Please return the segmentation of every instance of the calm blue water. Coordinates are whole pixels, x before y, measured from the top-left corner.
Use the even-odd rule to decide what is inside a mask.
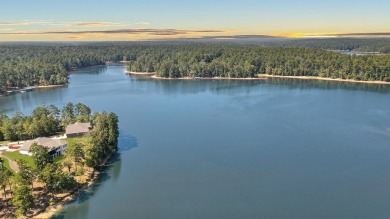
[[[390,211],[390,86],[276,79],[259,81],[165,81],[137,78],[125,75],[123,66],[111,65],[85,69],[71,75],[71,84],[66,88],[41,90],[0,98],[0,111],[10,114],[16,111],[27,113],[40,104],[54,104],[61,107],[68,101],[85,103],[97,111],[114,111],[120,116],[120,151],[97,185],[67,207],[55,218],[136,218],[145,219],[200,218],[204,219],[253,218],[389,218]]]

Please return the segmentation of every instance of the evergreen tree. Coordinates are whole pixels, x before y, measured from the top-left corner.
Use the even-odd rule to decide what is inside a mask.
[[[36,144],[38,143],[34,143],[30,146],[29,153],[33,154],[32,155],[32,157],[36,166],[39,171],[42,171],[46,165],[53,162],[52,158],[49,154],[49,148],[41,145]]]
[[[34,205],[33,199],[32,192],[30,187],[26,185],[22,185],[22,186],[16,188],[14,192],[14,196],[12,199],[12,203],[17,209],[15,213],[18,216],[25,216],[28,212]]]

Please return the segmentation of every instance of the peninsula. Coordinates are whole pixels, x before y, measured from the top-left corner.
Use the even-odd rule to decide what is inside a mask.
[[[91,109],[83,103],[74,104],[68,103],[60,110],[54,106],[41,106],[34,109],[30,117],[19,113],[10,118],[0,113],[0,140],[5,146],[1,147],[3,155],[0,155],[5,164],[0,169],[0,185],[3,191],[3,195],[0,199],[0,218],[15,218],[19,216],[24,216],[36,218],[47,218],[62,206],[74,198],[81,192],[91,186],[98,177],[103,166],[118,149],[118,118],[115,113],[97,112],[91,114]],[[20,127],[17,131],[9,127]]]

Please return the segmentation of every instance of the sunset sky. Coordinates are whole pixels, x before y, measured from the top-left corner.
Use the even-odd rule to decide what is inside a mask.
[[[325,0],[321,1],[305,0],[214,0],[202,0],[194,1],[178,0],[156,1],[150,0],[136,1],[112,0],[108,1],[78,0],[13,0],[11,1],[2,1],[0,13],[0,41],[65,41],[96,40],[141,40],[181,38],[224,37],[243,35],[254,35],[300,37],[327,36],[390,36],[390,1],[386,0]]]

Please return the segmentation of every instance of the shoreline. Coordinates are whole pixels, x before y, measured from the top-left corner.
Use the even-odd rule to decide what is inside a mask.
[[[340,82],[356,83],[367,84],[373,84],[390,85],[390,82],[382,81],[360,81],[352,79],[330,78],[315,76],[286,76],[274,75],[260,74],[256,77],[250,78],[239,78],[217,77],[188,77],[172,78],[168,78],[157,76],[156,73],[138,72],[130,72],[126,71],[126,74],[134,75],[139,76],[148,76],[153,79],[160,80],[265,80],[269,78],[286,78],[290,79],[309,80],[329,81]]]
[[[64,87],[68,86],[68,83],[61,85],[40,85],[30,86],[22,88],[7,90],[4,93],[0,94],[0,97],[9,96],[7,95],[18,93],[23,93],[32,91],[36,89],[46,89],[55,88]]]
[[[93,175],[93,179],[92,177],[89,182],[81,184],[81,187],[74,190],[65,194],[60,201],[56,203],[52,206],[48,206],[44,209],[35,213],[35,214],[31,216],[31,218],[36,219],[43,219],[50,218],[55,215],[61,212],[61,211],[64,207],[65,206],[76,200],[80,193],[84,192],[93,186],[97,180],[98,180],[105,169],[107,164],[108,164],[112,157],[115,153],[113,153],[105,158],[101,164],[99,169],[95,169],[92,173],[89,174],[89,176]]]
[[[291,79],[310,80],[328,81],[341,82],[355,83],[370,84],[375,84],[390,85],[390,82],[382,81],[360,81],[351,79],[331,78],[322,77],[314,76],[288,76],[270,75],[262,74],[258,76],[260,78],[262,77],[266,79],[269,78],[287,78]]]
[[[124,73],[131,75],[138,75],[149,76],[153,76],[157,73],[155,72],[137,72],[127,71]]]
[[[219,77],[202,77],[198,78],[190,77],[172,78],[166,78],[154,75],[155,76],[151,76],[150,78],[158,80],[265,80],[265,78],[256,77],[252,78],[237,78]]]
[[[125,70],[125,74],[130,75],[149,77],[153,79],[162,80],[265,80],[269,78],[284,78],[306,80],[315,80],[326,81],[345,82],[352,83],[371,84],[390,85],[390,82],[382,81],[360,81],[352,79],[331,78],[315,76],[284,76],[278,75],[258,74],[257,77],[249,78],[240,78],[218,77],[188,77],[172,78],[168,78],[156,76],[157,72],[136,72]],[[27,91],[23,89],[32,89],[30,90],[39,89],[47,89],[54,88],[65,87],[69,85],[69,83],[59,85],[43,85],[29,86],[24,88],[12,90],[8,90],[0,94],[0,97],[8,96],[8,95],[16,93],[23,93]],[[115,63],[125,64],[130,61],[120,61]],[[68,72],[68,74],[72,74],[76,70]]]
[[[162,77],[155,75],[158,73],[154,72],[136,72],[126,71],[126,74],[130,75],[141,76],[149,77],[150,78],[160,80],[264,80],[265,78],[256,77],[250,78],[238,78],[220,77],[186,77],[172,78],[168,78]]]
[[[25,87],[28,88],[38,89],[53,88],[64,87],[68,86],[68,83],[60,85],[38,85],[29,87]]]

